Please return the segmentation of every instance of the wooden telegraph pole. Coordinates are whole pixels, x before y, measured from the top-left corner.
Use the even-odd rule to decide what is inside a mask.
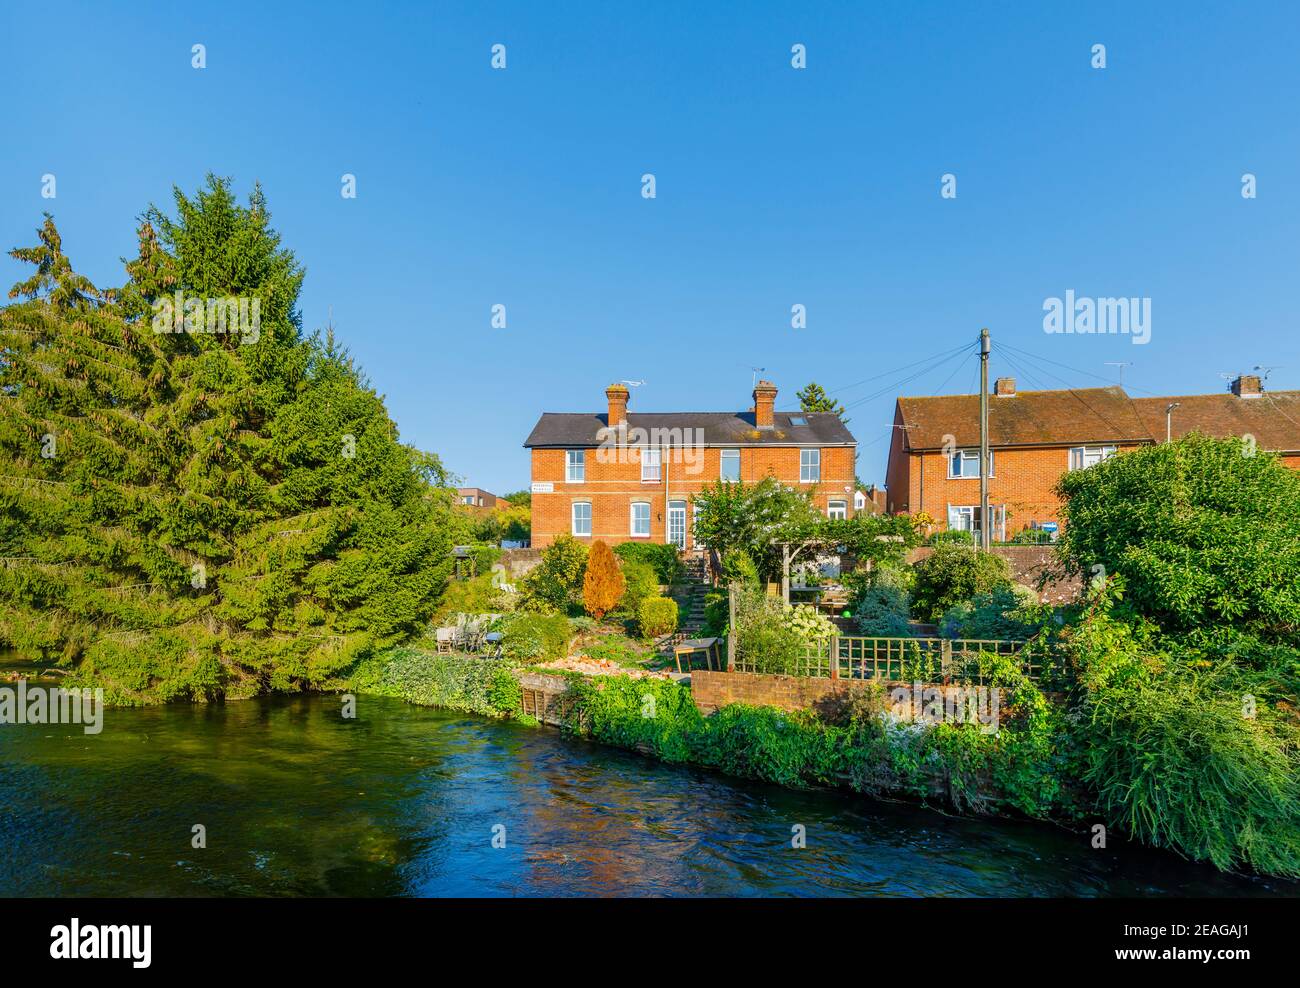
[[[980,496],[980,548],[986,552],[991,550],[991,521],[989,515],[988,479],[989,473],[988,400],[988,361],[991,347],[989,330],[985,327],[980,334],[980,378],[981,382],[980,403],[980,472],[979,476]]]

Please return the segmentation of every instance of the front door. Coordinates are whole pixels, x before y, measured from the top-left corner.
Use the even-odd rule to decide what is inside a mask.
[[[686,525],[687,509],[686,502],[682,500],[668,501],[667,536],[668,544],[674,544],[681,550],[686,549]]]

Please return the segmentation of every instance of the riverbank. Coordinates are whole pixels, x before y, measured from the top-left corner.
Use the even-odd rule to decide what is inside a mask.
[[[671,764],[687,764],[796,789],[839,788],[874,797],[904,798],[966,813],[1081,825],[1085,808],[1063,779],[1069,778],[1064,714],[1022,677],[1008,689],[1000,730],[990,734],[969,725],[896,723],[884,716],[884,691],[859,691],[819,714],[732,703],[706,716],[698,707],[689,685],[662,679],[508,669],[500,662],[401,649],[361,667],[349,686],[358,692],[397,697],[421,705],[536,723],[538,705],[523,702],[537,672],[567,687],[560,696],[554,684],[546,688],[555,701],[548,719],[566,734],[641,753]]]
[[[910,804],[866,800],[835,792],[791,789],[653,759],[553,731],[524,728],[508,720],[445,712],[382,696],[360,695],[351,719],[335,695],[280,695],[223,704],[112,708],[104,732],[93,738],[34,724],[0,729],[0,782],[6,794],[6,842],[13,852],[0,861],[0,894],[15,896],[528,896],[1179,897],[1296,896],[1300,890],[1289,883],[1232,875],[1118,841],[1102,851],[1055,827],[943,815]],[[193,847],[195,824],[206,827],[206,848]],[[807,846],[793,847],[794,827],[802,827]],[[504,827],[504,847],[492,844],[496,825]]]
[[[1114,816],[1103,811],[1088,773],[1104,755],[1105,733],[1094,731],[1099,715],[1095,700],[1049,699],[1012,664],[991,670],[991,682],[1002,694],[999,730],[989,733],[970,723],[905,724],[885,715],[882,690],[855,690],[814,712],[732,703],[706,714],[699,709],[689,686],[661,679],[545,673],[566,686],[560,694],[552,685],[547,719],[569,735],[641,753],[669,764],[690,765],[795,789],[836,788],[871,797],[908,800],[937,809],[986,818],[1025,819],[1066,827],[1081,841],[1103,843],[1126,834]],[[361,669],[352,686],[429,705],[533,723],[539,710],[535,684],[519,688],[519,678],[532,679],[539,670],[513,669],[497,662],[402,650]],[[1161,733],[1175,744],[1151,747],[1161,765],[1180,766],[1189,761],[1215,774],[1227,790],[1275,772],[1287,755],[1266,749],[1267,727],[1239,719],[1217,719],[1206,729],[1175,738],[1167,732],[1207,713],[1189,695],[1189,699],[1156,716],[1112,707],[1111,733],[1133,722],[1140,731]],[[1252,848],[1258,860],[1277,864],[1253,870],[1292,877],[1289,842],[1296,838],[1289,804],[1279,804],[1271,817],[1249,806],[1232,806],[1228,813],[1203,813],[1203,805],[1179,799],[1163,811],[1171,820],[1192,820],[1195,826],[1179,834],[1181,844],[1154,844],[1195,860],[1211,860],[1223,871],[1240,870],[1216,849],[1233,846],[1254,828],[1277,835],[1274,845]],[[1224,766],[1225,738],[1237,762]]]

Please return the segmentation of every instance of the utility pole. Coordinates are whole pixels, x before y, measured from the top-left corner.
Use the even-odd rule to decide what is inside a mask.
[[[988,363],[991,346],[989,330],[985,327],[980,334],[980,376],[981,382],[980,405],[980,548],[986,552],[991,550],[991,527],[989,515],[988,483],[989,467],[988,406]]]

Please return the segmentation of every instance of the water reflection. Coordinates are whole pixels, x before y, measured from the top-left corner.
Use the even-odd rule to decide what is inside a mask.
[[[1297,895],[1297,885],[1219,874],[1212,869],[1136,848],[1092,850],[1086,836],[1039,825],[957,819],[908,805],[879,803],[844,794],[795,792],[672,766],[539,730],[450,715],[382,698],[360,697],[357,721],[342,720],[337,697],[296,697],[205,707],[181,706],[107,711],[102,735],[86,736],[77,727],[17,726],[0,727],[0,895],[646,895],[691,896],[824,895],[882,896],[1123,895]],[[790,848],[791,826],[806,827],[807,848]],[[191,847],[192,825],[206,827],[207,848]],[[504,826],[505,848],[491,846],[495,825]]]

